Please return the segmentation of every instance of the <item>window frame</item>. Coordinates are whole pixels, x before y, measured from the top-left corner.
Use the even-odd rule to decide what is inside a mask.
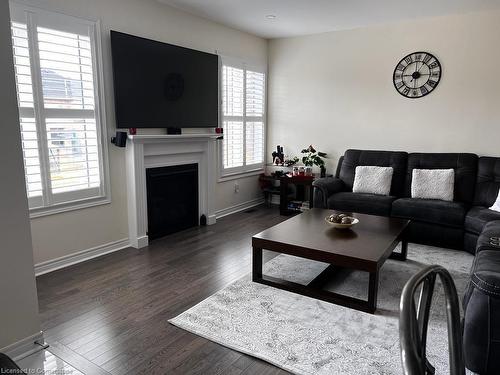
[[[30,218],[34,218],[111,203],[111,194],[109,170],[109,161],[105,107],[105,100],[101,27],[100,20],[96,19],[92,20],[30,6],[19,1],[9,1],[11,22],[27,24],[29,57],[30,61],[33,96],[33,117],[36,122],[39,155],[41,168],[41,177],[43,188],[42,196],[28,198]],[[60,109],[44,108],[37,33],[37,26],[75,33],[74,28],[68,30],[63,26],[69,24],[76,27],[86,28],[89,33],[92,62],[92,74],[94,81],[94,116],[96,128],[100,183],[99,187],[83,189],[52,194],[50,187],[50,165],[47,161],[48,146],[45,119],[51,118],[51,113],[62,113],[66,111],[74,116],[79,111],[88,111],[75,109]],[[28,108],[18,106],[20,118]]]
[[[224,129],[224,120],[227,119],[231,120],[240,118],[243,123],[243,165],[238,167],[224,168],[224,143],[220,141],[218,153],[219,182],[260,174],[264,171],[266,156],[267,118],[267,68],[262,65],[248,63],[237,59],[222,56],[220,59],[219,73],[220,91],[219,95],[220,97],[220,127]],[[223,67],[226,66],[244,70],[243,116],[225,116],[223,102]],[[246,116],[246,72],[250,71],[264,74],[263,112],[261,116]],[[263,157],[261,163],[246,165],[246,122],[252,122],[252,119],[262,119],[263,127]],[[224,137],[226,131],[224,130]]]

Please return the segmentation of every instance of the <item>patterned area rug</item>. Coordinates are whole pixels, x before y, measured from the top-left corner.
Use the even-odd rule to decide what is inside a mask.
[[[228,347],[264,360],[295,374],[401,374],[398,328],[399,300],[403,286],[412,275],[427,265],[439,264],[447,268],[453,277],[461,298],[465,290],[473,256],[464,252],[410,244],[408,260],[404,262],[388,260],[381,270],[377,312],[373,315],[251,282],[250,275],[241,278],[170,321],[174,325]],[[436,368],[436,374],[448,374],[448,350],[446,320],[442,288],[439,282],[435,292],[428,341],[428,358]],[[325,268],[326,264],[285,255],[279,255],[264,265],[264,274],[270,275],[301,283],[308,283]],[[368,273],[343,271],[328,285],[327,289],[366,299],[368,280]]]

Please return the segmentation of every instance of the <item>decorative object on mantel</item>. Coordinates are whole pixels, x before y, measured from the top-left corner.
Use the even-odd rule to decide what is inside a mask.
[[[393,74],[393,82],[396,89],[402,96],[409,98],[419,98],[427,95],[437,87],[441,77],[441,65],[435,56],[427,52],[414,52],[404,57],[397,65]]]
[[[326,175],[325,163],[323,159],[328,155],[324,152],[316,151],[315,148],[311,145],[307,148],[302,150],[301,153],[305,155],[302,157],[302,161],[305,166],[310,167],[314,165],[318,166],[321,171],[321,177],[325,177]]]

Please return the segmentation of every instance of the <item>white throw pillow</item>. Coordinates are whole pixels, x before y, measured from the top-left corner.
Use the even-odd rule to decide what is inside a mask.
[[[500,189],[496,200],[492,207],[490,207],[490,211],[491,210],[495,211],[500,212]]]
[[[353,193],[366,193],[382,195],[389,195],[390,193],[393,171],[393,167],[364,166],[357,166],[355,170],[355,177],[353,187]]]
[[[411,192],[412,198],[431,199],[449,201],[453,201],[454,195],[454,169],[413,169],[412,175]]]

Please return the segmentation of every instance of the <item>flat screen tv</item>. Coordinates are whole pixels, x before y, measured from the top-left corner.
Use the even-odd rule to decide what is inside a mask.
[[[217,55],[203,52],[113,31],[111,31],[112,62],[113,70],[116,120],[117,128],[178,128],[189,127],[194,128],[218,126],[219,91],[218,87],[219,77],[219,61]]]

